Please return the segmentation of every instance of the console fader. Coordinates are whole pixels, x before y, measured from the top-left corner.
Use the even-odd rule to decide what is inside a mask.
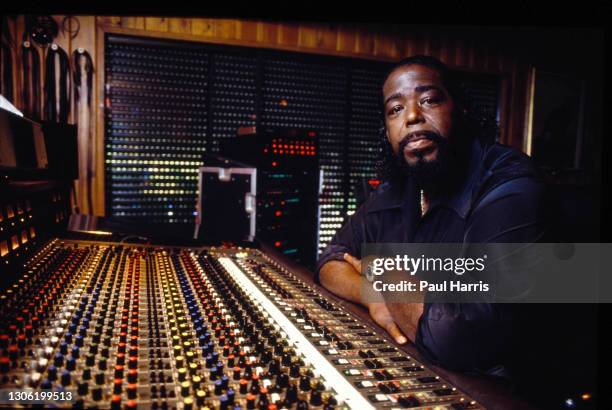
[[[0,389],[20,391],[53,391],[70,393],[70,400],[45,403],[57,407],[129,409],[279,409],[386,408],[481,409],[479,404],[390,343],[386,338],[319,293],[259,250],[236,248],[171,248],[55,239],[47,244],[28,263],[22,280],[0,296]]]

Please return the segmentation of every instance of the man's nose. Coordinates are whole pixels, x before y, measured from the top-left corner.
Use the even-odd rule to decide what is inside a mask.
[[[424,122],[424,118],[420,109],[419,105],[415,103],[407,104],[406,111],[406,125],[408,126]]]

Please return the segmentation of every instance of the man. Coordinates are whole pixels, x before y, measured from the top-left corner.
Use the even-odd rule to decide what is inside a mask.
[[[361,245],[368,242],[524,243],[538,242],[544,234],[542,189],[529,157],[516,150],[500,145],[485,142],[475,126],[467,119],[460,94],[451,74],[441,62],[429,56],[414,56],[401,61],[390,70],[383,84],[384,150],[380,167],[385,181],[357,211],[336,235],[319,259],[316,279],[333,293],[352,301],[365,304],[375,322],[384,327],[398,343],[406,343],[409,338],[424,355],[434,362],[450,368],[505,375],[517,317],[511,305],[478,303],[462,304],[440,303],[364,303],[361,293]]]
[[[453,76],[441,62],[429,56],[414,56],[398,62],[386,76],[382,90],[384,126],[381,130],[383,147],[379,170],[385,181],[356,212],[335,236],[318,261],[316,280],[332,292],[348,300],[366,305],[374,321],[383,327],[400,344],[411,340],[430,361],[448,368],[504,377],[542,406],[558,408],[572,400],[595,396],[597,385],[596,305],[453,303],[434,303],[425,298],[419,303],[401,303],[367,302],[361,293],[361,247],[363,243],[528,243],[552,241],[546,229],[551,211],[556,205],[544,201],[544,191],[529,157],[516,150],[486,141],[480,127],[470,120]]]

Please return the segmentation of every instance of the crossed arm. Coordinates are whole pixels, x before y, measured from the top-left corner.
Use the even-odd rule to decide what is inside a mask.
[[[389,304],[382,302],[367,302],[362,293],[361,261],[353,256],[346,253],[343,261],[330,260],[321,267],[319,277],[322,284],[333,293],[347,300],[364,305],[368,310],[373,320],[382,327],[400,344],[406,343],[408,339],[415,342],[419,319],[423,312],[423,303],[395,303]]]

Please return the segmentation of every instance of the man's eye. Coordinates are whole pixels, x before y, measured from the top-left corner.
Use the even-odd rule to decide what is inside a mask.
[[[388,114],[391,115],[399,113],[402,109],[404,107],[397,105],[399,106],[394,106],[389,110]]]
[[[430,97],[427,97],[422,99],[421,101],[421,105],[434,105],[440,103],[443,99],[442,97],[438,96],[434,96]]]

